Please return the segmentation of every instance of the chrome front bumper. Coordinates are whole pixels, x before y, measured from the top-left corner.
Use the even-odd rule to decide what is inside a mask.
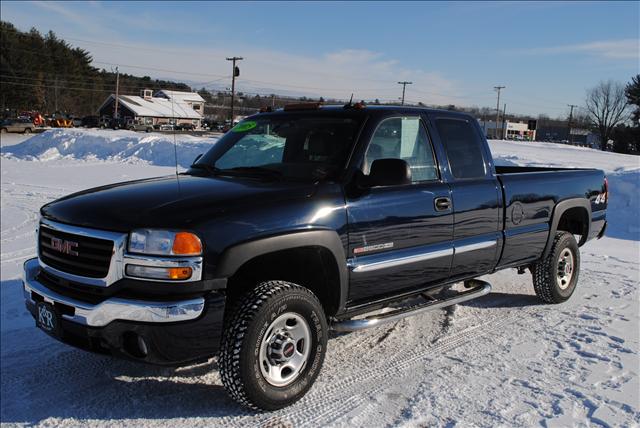
[[[204,297],[174,302],[162,302],[146,301],[116,298],[110,298],[98,304],[94,305],[64,296],[48,288],[37,280],[36,276],[40,268],[37,257],[24,262],[24,271],[23,282],[25,302],[27,306],[36,305],[37,301],[33,298],[32,292],[42,297],[44,301],[55,305],[57,303],[73,308],[73,315],[61,314],[64,319],[80,324],[92,327],[102,327],[116,320],[156,323],[169,323],[196,319],[203,313],[205,304]]]

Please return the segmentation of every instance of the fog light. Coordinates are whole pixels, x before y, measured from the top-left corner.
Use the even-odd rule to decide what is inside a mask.
[[[189,267],[175,267],[169,268],[144,266],[127,264],[126,269],[126,275],[134,277],[155,279],[178,280],[184,280],[189,279],[192,275],[192,269]]]

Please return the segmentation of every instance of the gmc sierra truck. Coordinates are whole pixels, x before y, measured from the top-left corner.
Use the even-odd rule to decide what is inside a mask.
[[[476,120],[466,114],[410,107],[349,105],[344,106],[294,105],[248,117],[223,136],[184,173],[105,186],[76,193],[42,206],[37,234],[39,255],[24,265],[24,297],[38,327],[59,340],[80,348],[153,364],[184,365],[217,356],[222,382],[233,399],[254,409],[275,410],[297,401],[311,388],[324,362],[329,330],[355,331],[482,296],[490,292],[491,284],[474,278],[510,267],[531,272],[534,291],[543,303],[561,303],[575,292],[580,266],[579,246],[605,233],[608,184],[601,170],[494,166],[489,147]]]

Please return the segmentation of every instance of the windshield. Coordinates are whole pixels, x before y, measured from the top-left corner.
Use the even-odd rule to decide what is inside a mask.
[[[314,180],[334,177],[344,166],[349,152],[355,141],[359,127],[359,122],[352,118],[302,115],[274,115],[254,118],[240,122],[228,132],[193,166],[192,170],[205,170],[209,173],[235,175],[268,175],[291,179]]]

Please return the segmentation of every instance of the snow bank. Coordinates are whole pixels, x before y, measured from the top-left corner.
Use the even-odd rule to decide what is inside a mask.
[[[84,160],[104,160],[128,162],[146,162],[153,165],[164,166],[171,166],[175,165],[174,135],[147,133],[143,134],[131,131],[117,130],[56,129],[34,136],[19,144],[2,148],[2,156],[28,160],[48,161],[64,158]],[[177,147],[178,164],[185,168],[191,164],[197,155],[206,152],[218,139],[209,137],[196,137],[185,135],[175,135],[175,143]]]
[[[627,155],[561,144],[538,142],[520,142],[500,140],[489,140],[490,149],[497,165],[507,166],[511,165],[526,166],[549,167],[597,168],[605,171],[607,175],[629,171],[640,171],[640,156]]]
[[[503,166],[515,165],[520,166],[587,168],[595,168],[604,170],[609,182],[609,202],[607,211],[608,227],[606,235],[611,237],[623,239],[640,240],[640,220],[637,214],[640,210],[640,200],[639,196],[640,182],[640,157],[560,144],[536,142],[519,142],[500,140],[488,140],[496,164]]]

